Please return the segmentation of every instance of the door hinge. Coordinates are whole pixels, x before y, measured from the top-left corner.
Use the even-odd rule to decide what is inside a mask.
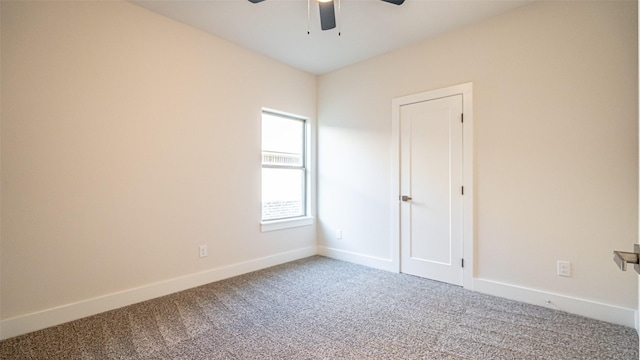
[[[461,267],[464,268],[464,260],[462,257],[461,262]]]
[[[465,122],[464,121],[464,115],[462,112],[461,117],[461,123]]]
[[[461,194],[464,195],[464,186],[462,186],[461,189]]]

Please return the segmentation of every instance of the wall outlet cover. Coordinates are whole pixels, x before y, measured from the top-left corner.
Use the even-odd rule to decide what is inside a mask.
[[[571,263],[568,261],[558,261],[557,264],[557,274],[558,276],[571,277]]]
[[[199,255],[201,258],[204,257],[208,256],[208,250],[207,245],[200,245],[199,250]]]

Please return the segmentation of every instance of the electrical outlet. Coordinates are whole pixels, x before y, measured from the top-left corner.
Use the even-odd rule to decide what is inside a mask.
[[[558,276],[571,277],[571,263],[568,261],[557,261],[557,274]]]
[[[336,232],[336,239],[342,239],[342,229],[338,229]]]
[[[207,245],[200,245],[199,250],[199,255],[202,259],[202,257],[207,257],[208,255],[208,250]]]

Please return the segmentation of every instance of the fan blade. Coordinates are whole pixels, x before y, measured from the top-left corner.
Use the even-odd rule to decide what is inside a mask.
[[[403,4],[405,0],[382,0],[382,1],[393,4],[397,5],[401,5]],[[258,0],[260,1],[262,0]]]
[[[265,0],[249,0],[250,2],[256,4],[254,3],[258,3],[263,1]]]
[[[333,0],[328,2],[318,2],[319,6],[320,14],[321,29],[324,30],[332,29],[336,27],[336,23],[334,5]]]

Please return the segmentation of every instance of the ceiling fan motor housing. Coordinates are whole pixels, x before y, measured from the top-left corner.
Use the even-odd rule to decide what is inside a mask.
[[[328,1],[318,1],[319,7],[321,27],[322,30],[327,30],[332,29],[336,27],[336,22],[334,0]],[[403,4],[405,0],[380,0],[391,4],[398,5]],[[265,0],[248,0],[252,3],[259,3]]]

